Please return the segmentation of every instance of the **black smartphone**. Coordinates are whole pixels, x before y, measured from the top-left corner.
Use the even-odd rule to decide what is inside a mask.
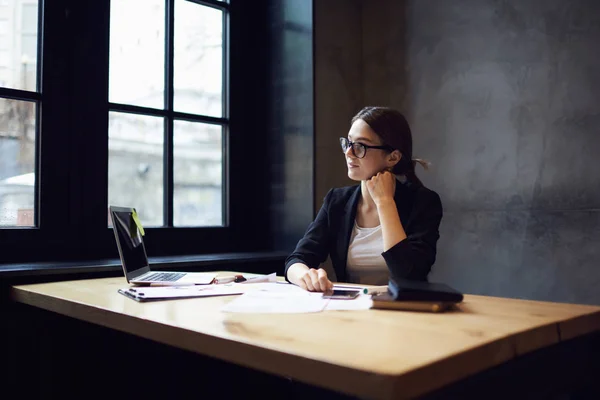
[[[345,300],[353,299],[359,296],[360,292],[361,291],[357,290],[333,289],[335,290],[324,292],[323,294],[323,298],[332,299],[347,299]]]

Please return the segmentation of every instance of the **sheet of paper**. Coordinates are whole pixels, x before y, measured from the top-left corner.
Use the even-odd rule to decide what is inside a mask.
[[[270,282],[252,284],[252,290],[246,292],[223,307],[222,311],[227,312],[252,313],[302,313],[326,311],[361,310],[366,310],[371,308],[372,304],[371,295],[360,295],[356,299],[348,300],[324,299],[322,293],[308,292],[296,285]]]
[[[307,294],[311,294],[300,287],[288,283],[270,282],[265,282],[252,285],[253,289],[262,291],[278,293]]]
[[[371,297],[371,295],[361,295],[356,298],[351,300],[331,299],[325,308],[326,311],[340,311],[347,310],[345,311],[356,310],[366,310],[371,308],[373,304]]]
[[[277,280],[276,273],[272,273],[267,275],[247,274],[243,275],[248,279],[245,281],[241,283],[243,284],[253,283],[266,282],[276,282]]]
[[[211,285],[209,286],[169,286],[147,287],[131,287],[120,289],[137,296],[152,299],[188,297],[202,297],[228,295],[241,294],[245,291],[236,285]]]
[[[293,292],[285,289],[280,291],[264,290],[255,290],[249,291],[236,298],[223,307],[221,311],[236,313],[305,313],[320,312],[326,307],[328,300],[322,298],[322,293],[312,293],[302,290],[302,292]]]

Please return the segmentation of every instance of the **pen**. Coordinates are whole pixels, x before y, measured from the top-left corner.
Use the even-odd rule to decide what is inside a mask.
[[[242,282],[246,280],[242,275],[237,275],[233,276],[228,276],[215,278],[214,281],[215,284],[223,284],[233,282]]]
[[[388,287],[387,285],[385,286],[380,286],[365,288],[363,288],[363,293],[365,294],[372,295],[383,294],[388,293]]]

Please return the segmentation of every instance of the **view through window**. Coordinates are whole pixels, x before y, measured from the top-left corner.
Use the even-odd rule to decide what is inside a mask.
[[[0,5],[0,227],[25,226],[35,226],[35,190],[37,178],[36,163],[36,146],[37,112],[41,98],[38,87],[38,0],[1,0]]]
[[[224,224],[224,148],[228,122],[226,111],[226,27],[228,4],[216,1],[197,2],[186,0],[111,0],[109,92],[109,170],[108,205],[135,207],[144,226],[220,226]]]

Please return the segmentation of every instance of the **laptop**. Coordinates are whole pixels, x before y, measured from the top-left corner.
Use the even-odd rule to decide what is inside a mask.
[[[157,271],[151,270],[148,260],[146,250],[140,230],[139,219],[134,208],[130,207],[124,207],[110,206],[109,208],[116,242],[123,269],[127,282],[132,284],[141,285],[159,284],[162,285],[206,285],[212,283],[217,274],[213,273],[179,272],[173,271]]]

